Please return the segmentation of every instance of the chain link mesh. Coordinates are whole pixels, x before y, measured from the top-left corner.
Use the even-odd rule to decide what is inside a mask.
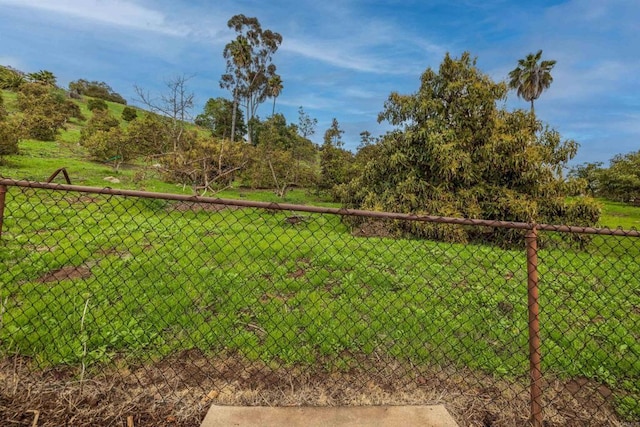
[[[444,403],[461,426],[526,426],[530,413],[526,230],[521,230],[521,244],[506,249],[479,241],[461,244],[406,238],[396,234],[395,220],[283,210],[276,204],[269,209],[196,201],[179,201],[8,186],[0,246],[0,371],[3,379],[0,412],[5,421],[30,426],[37,411],[40,425],[121,425],[129,418],[137,425],[197,425],[211,403],[257,405],[330,405]],[[573,244],[549,227],[539,233],[538,244],[542,373],[542,415],[546,426],[587,425],[640,425],[640,238],[598,234]],[[476,227],[479,235],[491,233],[492,227]],[[437,228],[463,225],[432,224]]]

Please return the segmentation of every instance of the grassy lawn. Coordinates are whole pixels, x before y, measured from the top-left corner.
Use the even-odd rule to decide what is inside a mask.
[[[168,202],[11,189],[8,194],[3,242],[0,248],[0,293],[6,305],[0,337],[3,352],[30,355],[40,367],[63,364],[96,363],[125,357],[131,361],[156,359],[183,349],[199,348],[208,353],[234,351],[265,364],[310,366],[320,364],[329,369],[347,369],[357,364],[357,355],[382,354],[419,365],[460,365],[511,379],[527,372],[527,337],[526,262],[523,250],[504,250],[484,245],[459,245],[415,240],[353,237],[338,217],[309,215],[305,223],[292,226],[283,221],[289,213],[271,213],[251,209],[208,211],[194,211]],[[607,248],[583,254],[552,249],[540,251],[544,371],[563,378],[586,377],[609,385],[624,404],[620,412],[632,418],[638,417],[640,362],[639,264],[633,255],[614,253]],[[77,276],[59,277],[51,272],[76,266]],[[640,239],[626,239],[626,243],[638,254]]]

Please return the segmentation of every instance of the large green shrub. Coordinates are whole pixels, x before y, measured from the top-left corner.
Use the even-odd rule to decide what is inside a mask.
[[[122,119],[128,122],[129,122],[137,118],[137,113],[136,109],[132,108],[133,107],[126,106],[123,110],[121,115]]]
[[[93,98],[95,99],[89,99],[87,103],[87,107],[90,111],[94,112],[99,110],[102,111],[107,111],[108,109],[108,104],[104,100],[97,98]]]
[[[4,100],[0,92],[0,156],[10,154],[14,154],[18,152],[19,129],[15,122],[9,117],[4,106]]]
[[[566,204],[566,189],[561,173],[564,166],[576,154],[577,144],[573,141],[562,140],[559,133],[534,120],[530,113],[519,110],[511,113],[496,106],[506,98],[507,89],[504,83],[496,83],[476,68],[476,63],[467,52],[457,60],[447,54],[438,72],[429,68],[422,74],[420,90],[410,95],[391,94],[379,118],[397,127],[377,143],[376,155],[350,184],[339,189],[343,203],[350,207],[411,213],[525,222],[574,223],[581,225],[595,225],[599,215],[598,206],[588,201],[578,203],[573,207]],[[459,242],[473,239],[477,230],[454,226],[444,227],[421,223],[407,222],[396,225],[400,230],[417,236]],[[491,235],[498,242],[506,245],[522,239],[518,232],[497,232]]]
[[[96,110],[83,129],[81,129],[80,142],[83,146],[87,140],[95,133],[99,131],[108,131],[113,128],[118,127],[120,123],[118,119],[110,115],[108,111],[102,110]]]
[[[38,83],[25,83],[20,88],[17,95],[17,102],[19,110],[24,114],[24,126],[28,137],[45,141],[54,140],[58,130],[64,127],[71,114],[68,108],[65,104],[66,100],[64,95],[60,90],[44,84]]]

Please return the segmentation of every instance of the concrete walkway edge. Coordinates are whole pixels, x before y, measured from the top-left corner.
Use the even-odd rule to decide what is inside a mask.
[[[458,427],[444,406],[440,405],[420,406],[372,406],[350,407],[241,407],[213,405],[209,410],[200,427],[277,427],[281,426],[296,427],[408,427],[412,426],[431,427]]]

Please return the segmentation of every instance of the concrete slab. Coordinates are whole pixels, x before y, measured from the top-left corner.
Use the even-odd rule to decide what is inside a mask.
[[[293,427],[407,427],[411,426],[432,427],[459,427],[444,407],[440,405],[428,406],[378,406],[356,407],[237,407],[212,405],[200,427],[278,427],[282,426]]]

